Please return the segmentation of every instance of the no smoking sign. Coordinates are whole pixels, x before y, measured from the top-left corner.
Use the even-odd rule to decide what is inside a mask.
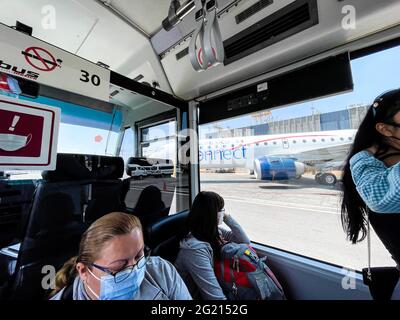
[[[61,67],[62,59],[57,59],[47,50],[43,48],[37,47],[30,47],[21,53],[25,56],[25,58],[29,65],[38,70],[48,72],[53,71],[57,67]]]
[[[40,84],[100,100],[108,102],[110,93],[110,81],[111,71],[59,48],[39,40],[0,24],[0,72],[34,81]]]

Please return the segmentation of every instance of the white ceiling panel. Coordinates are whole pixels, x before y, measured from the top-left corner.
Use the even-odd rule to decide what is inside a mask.
[[[134,22],[143,29],[146,33],[151,35],[160,29],[162,21],[168,16],[168,12],[171,0],[109,0],[106,2],[121,12],[127,17]]]
[[[33,27],[33,36],[96,63],[100,61],[110,66],[110,69],[133,79],[141,73],[144,77],[143,81],[151,82],[156,81],[160,84],[161,89],[167,92],[171,92],[170,86],[166,78],[158,57],[155,53],[148,38],[136,30],[128,23],[108,9],[97,0],[0,0],[0,22],[10,26],[15,26],[16,20]],[[129,1],[121,2],[120,6],[125,6],[134,11],[129,5],[130,2],[136,6],[143,5],[139,12],[160,12],[165,10],[154,10],[158,1],[166,3],[170,1],[156,0],[150,6],[145,1]],[[52,13],[54,17],[54,28],[48,28],[50,16]],[[154,26],[162,24],[159,22],[151,22],[148,15],[144,15],[148,23]]]
[[[77,2],[73,0],[0,0],[0,22],[10,26],[15,26],[17,20],[29,26],[33,27],[33,36],[73,53],[76,53],[97,22],[97,18],[88,10]]]

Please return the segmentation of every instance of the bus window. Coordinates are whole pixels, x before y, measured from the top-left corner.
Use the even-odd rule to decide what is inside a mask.
[[[154,119],[154,123],[150,118],[143,122],[139,121],[135,125],[136,130],[134,134],[132,129],[126,129],[121,144],[120,156],[124,157],[129,184],[129,189],[125,197],[125,202],[128,208],[141,217],[143,209],[136,209],[141,206],[141,194],[155,187],[161,192],[162,207],[165,215],[176,213],[189,208],[189,182],[187,170],[182,170],[182,166],[178,162],[176,149],[177,145],[176,139],[178,123],[175,119],[175,115],[171,113],[165,120]],[[149,201],[148,206],[150,211],[161,211],[153,206],[161,207],[153,201]],[[135,140],[135,133],[139,139]]]
[[[380,93],[400,86],[398,57],[400,53],[400,47],[396,47],[353,60],[351,64],[354,80],[354,91],[309,102],[274,109],[266,116],[261,112],[201,125],[199,129],[200,139],[200,173],[202,190],[216,191],[225,198],[225,209],[235,217],[254,241],[320,260],[358,270],[362,269],[367,264],[367,240],[354,247],[347,239],[341,224],[340,209],[341,192],[340,183],[342,166],[358,128],[371,102]],[[372,247],[374,264],[390,266],[395,264],[377,236],[372,233]],[[232,146],[221,151],[214,148],[215,144],[222,139]],[[303,143],[287,143],[288,139],[294,139]],[[203,151],[210,143],[212,147],[209,151]],[[245,140],[243,145],[237,142],[241,139]]]
[[[141,134],[141,151],[140,149],[141,156],[154,158],[158,158],[171,160],[175,159],[176,142],[174,143],[176,135],[176,120],[170,120],[166,122],[161,124],[143,128],[140,128]]]

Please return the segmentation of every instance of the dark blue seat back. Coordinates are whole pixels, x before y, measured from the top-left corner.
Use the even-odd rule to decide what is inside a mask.
[[[44,180],[40,182],[36,191],[25,233],[17,260],[16,270],[10,281],[9,290],[11,299],[41,299],[45,298],[47,291],[42,285],[43,276],[42,271],[43,266],[52,266],[57,271],[70,257],[75,256],[78,252],[81,236],[91,222],[105,214],[123,209],[120,198],[122,183],[121,179],[124,167],[122,158],[84,155],[59,154],[57,158],[57,169],[53,171],[47,171],[42,174]]]

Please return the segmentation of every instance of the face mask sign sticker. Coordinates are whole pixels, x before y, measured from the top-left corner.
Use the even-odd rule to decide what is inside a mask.
[[[0,149],[9,152],[16,151],[27,146],[32,139],[32,133],[27,136],[23,136],[12,134],[15,130],[15,128],[21,117],[19,115],[15,115],[13,118],[11,125],[8,130],[10,131],[8,134],[0,133]]]
[[[32,133],[27,136],[21,136],[13,134],[4,134],[0,133],[0,149],[4,151],[11,152],[19,150],[26,147],[32,139]]]
[[[0,97],[0,169],[5,170],[54,170],[56,161],[59,121],[60,123],[60,109],[52,107],[19,100],[14,98]]]

